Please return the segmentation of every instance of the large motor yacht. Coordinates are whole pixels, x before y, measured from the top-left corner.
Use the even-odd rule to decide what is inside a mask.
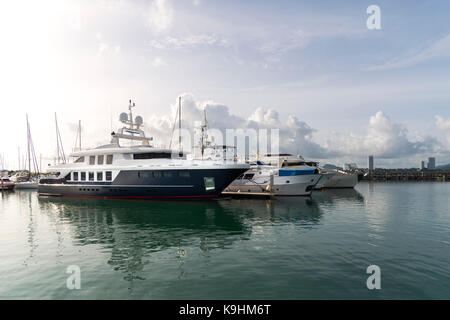
[[[70,155],[75,161],[51,166],[47,169],[47,173],[53,173],[52,177],[40,180],[38,190],[39,195],[44,196],[88,197],[103,198],[134,199],[175,198],[202,198],[217,197],[235,179],[250,168],[248,164],[235,161],[193,159],[188,161],[185,151],[166,148],[154,148],[149,144],[153,139],[146,136],[142,129],[143,120],[139,115],[133,120],[132,109],[133,105],[130,100],[129,113],[120,114],[120,121],[126,125],[116,133],[111,133],[111,143],[93,149],[76,151]],[[121,145],[119,140],[128,140],[139,145]]]

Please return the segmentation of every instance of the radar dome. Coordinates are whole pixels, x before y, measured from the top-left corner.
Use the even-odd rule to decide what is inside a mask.
[[[139,126],[143,124],[143,118],[140,116],[136,116],[135,121],[136,124],[139,125]]]
[[[125,122],[128,121],[128,117],[127,113],[124,112],[120,114],[120,118],[119,118],[121,122]]]

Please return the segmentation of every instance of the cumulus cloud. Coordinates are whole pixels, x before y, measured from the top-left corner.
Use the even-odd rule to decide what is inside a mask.
[[[342,155],[358,157],[366,156],[371,154],[379,158],[399,158],[416,154],[438,152],[441,146],[438,140],[434,137],[428,136],[419,141],[411,141],[408,137],[408,131],[406,127],[401,124],[392,122],[383,112],[379,111],[374,115],[370,117],[369,123],[366,129],[366,135],[356,135],[352,134],[346,135],[338,135],[336,140],[332,143],[339,146]]]
[[[225,129],[279,129],[279,151],[283,153],[300,154],[309,159],[364,159],[370,154],[381,159],[395,159],[417,155],[445,152],[443,145],[434,137],[426,136],[416,141],[411,140],[408,136],[408,130],[404,125],[393,122],[381,111],[370,117],[365,133],[359,135],[348,133],[334,133],[326,143],[319,144],[314,137],[316,130],[306,123],[300,120],[294,115],[289,115],[285,121],[280,120],[278,112],[274,109],[257,108],[247,117],[243,117],[232,114],[227,106],[213,101],[197,101],[192,94],[182,94],[182,126],[193,133],[195,124],[202,120],[203,110],[206,110],[208,127],[222,132],[225,138]],[[160,117],[151,117],[147,123],[151,123],[149,130],[155,138],[155,143],[159,146],[168,146],[170,139],[179,99],[171,107],[171,113]],[[252,154],[257,150],[247,150]],[[437,118],[439,124],[444,120]],[[234,142],[225,142],[230,145]]]
[[[226,138],[226,129],[253,129],[257,130],[262,129],[267,129],[270,137],[270,129],[279,129],[279,152],[300,153],[307,157],[322,158],[332,157],[336,152],[325,149],[315,142],[313,140],[314,129],[304,122],[299,120],[296,116],[290,115],[286,121],[281,121],[277,111],[273,109],[265,110],[261,108],[257,108],[250,116],[246,118],[231,114],[229,108],[225,105],[212,101],[197,101],[192,94],[182,94],[182,126],[191,132],[194,132],[194,124],[202,120],[203,110],[206,110],[208,128],[221,131]],[[160,117],[153,117],[149,119],[151,133],[159,143],[161,145],[168,145],[169,143],[177,108],[178,101],[171,106],[171,113]],[[250,154],[257,150],[249,150]],[[228,144],[233,144],[233,142],[225,142]]]
[[[436,127],[441,130],[450,130],[450,118],[448,118],[446,119],[441,116],[437,115],[435,116],[436,122]]]

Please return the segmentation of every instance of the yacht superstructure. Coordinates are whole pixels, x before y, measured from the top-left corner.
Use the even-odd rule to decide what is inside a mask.
[[[111,132],[112,139],[110,144],[87,150],[83,150],[72,153],[71,157],[75,159],[72,163],[63,163],[49,167],[47,172],[55,173],[53,177],[40,180],[38,191],[40,195],[55,196],[139,199],[166,198],[199,198],[216,197],[238,176],[249,169],[250,165],[234,161],[214,160],[186,159],[186,152],[180,149],[162,148],[155,148],[150,145],[151,138],[146,136],[142,129],[143,123],[142,117],[138,116],[133,120],[131,108],[135,106],[130,101],[129,114],[123,112],[120,116],[120,121],[126,125],[117,132]],[[119,142],[123,139],[129,141],[131,145],[121,146]],[[135,142],[141,143],[136,146]]]

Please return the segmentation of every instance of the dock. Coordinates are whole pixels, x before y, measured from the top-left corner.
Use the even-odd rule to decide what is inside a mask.
[[[234,198],[270,198],[276,195],[274,194],[276,193],[268,192],[243,192],[227,191],[223,191],[221,194],[224,196],[230,196]]]

